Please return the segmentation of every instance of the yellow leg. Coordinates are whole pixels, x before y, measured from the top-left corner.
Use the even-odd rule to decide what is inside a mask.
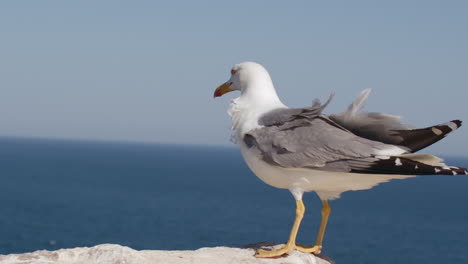
[[[258,250],[255,256],[258,258],[272,258],[279,257],[292,251],[297,248],[296,247],[296,243],[295,243],[300,224],[303,217],[305,211],[305,207],[302,201],[303,200],[296,200],[296,216],[291,232],[289,239],[285,246],[279,249],[275,250],[267,251],[262,249]]]
[[[309,253],[320,254],[322,248],[322,244],[327,224],[329,216],[331,212],[331,209],[329,205],[328,201],[324,200],[322,201],[323,207],[321,212],[322,214],[322,218],[320,227],[316,242],[314,246],[306,246],[298,245],[297,244],[296,249],[302,252]]]

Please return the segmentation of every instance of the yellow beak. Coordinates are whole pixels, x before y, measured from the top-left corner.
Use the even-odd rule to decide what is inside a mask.
[[[226,93],[234,91],[235,90],[230,89],[230,87],[232,84],[232,82],[227,82],[217,87],[214,93],[214,98],[219,97]]]

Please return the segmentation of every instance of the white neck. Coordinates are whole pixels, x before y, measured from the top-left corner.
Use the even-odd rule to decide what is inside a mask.
[[[234,138],[237,142],[250,130],[260,127],[258,120],[262,115],[272,110],[279,108],[287,108],[280,100],[272,84],[271,80],[259,79],[254,81],[250,81],[248,85],[241,92],[241,96],[231,101],[230,107],[228,111],[232,119],[232,129],[235,130]]]
[[[249,83],[241,92],[240,100],[247,102],[251,102],[251,107],[257,108],[259,107],[263,107],[267,105],[276,105],[280,104],[283,105],[280,100],[272,83],[271,80],[259,79],[260,80],[250,81]]]

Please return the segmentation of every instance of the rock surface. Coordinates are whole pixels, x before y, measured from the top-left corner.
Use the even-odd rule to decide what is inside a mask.
[[[288,256],[275,259],[258,259],[253,256],[255,252],[255,248],[266,247],[260,244],[251,245],[246,248],[234,248],[226,247],[204,248],[192,251],[173,251],[145,250],[139,251],[123,246],[111,244],[102,244],[90,248],[86,247],[51,251],[42,250],[29,253],[4,255],[0,255],[0,264],[50,264],[54,263],[73,264],[83,263],[90,264],[148,264],[153,263],[176,264],[219,264],[226,263],[233,264],[237,263],[248,264],[260,263],[265,264],[271,263],[280,264],[329,264],[334,261],[328,261],[310,254],[306,254],[294,251]],[[279,245],[274,246],[267,246],[266,248],[278,247]]]

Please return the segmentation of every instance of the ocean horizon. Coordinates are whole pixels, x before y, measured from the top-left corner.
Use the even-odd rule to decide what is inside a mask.
[[[88,246],[106,243],[118,244],[136,249],[180,250],[219,246],[239,246],[259,242],[283,243],[287,240],[295,212],[295,202],[289,191],[274,188],[263,183],[249,170],[236,146],[180,145],[130,142],[0,137],[0,254],[5,254]],[[344,193],[341,198],[330,202],[332,210],[322,252],[339,263],[468,263],[468,176],[421,176],[412,179],[391,181],[369,190]],[[306,212],[297,241],[302,244],[313,244],[320,220],[321,202],[314,193],[305,193],[304,198]],[[442,156],[452,166],[468,167],[468,157]]]

